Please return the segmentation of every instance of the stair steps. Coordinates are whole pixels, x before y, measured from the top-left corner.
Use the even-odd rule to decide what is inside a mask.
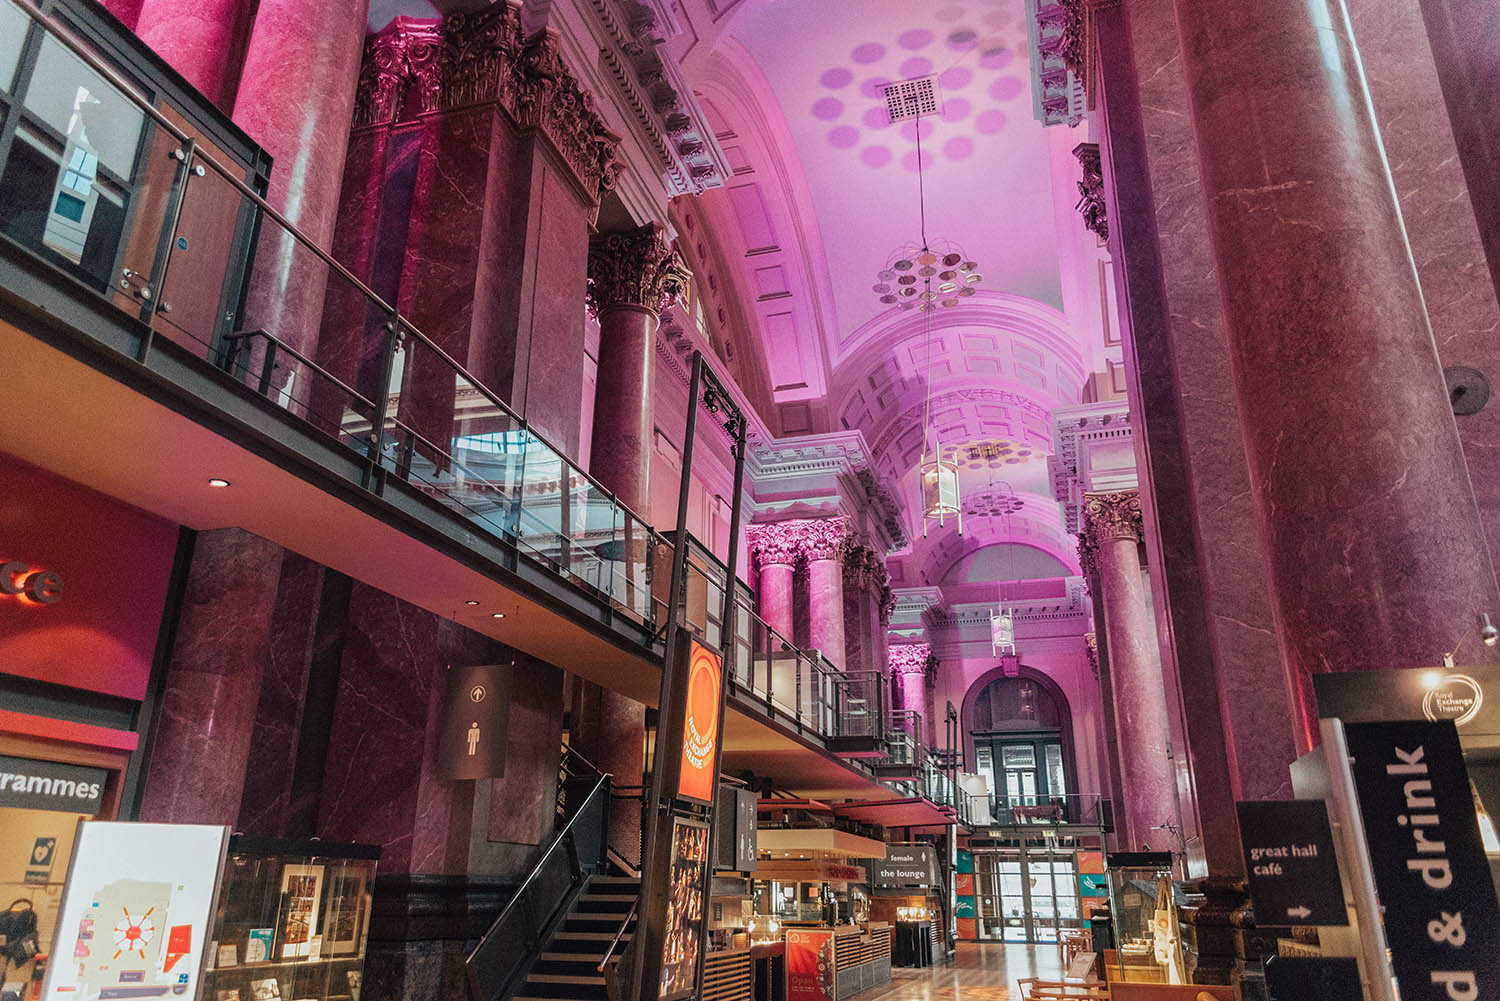
[[[512,1001],[607,1001],[605,975],[597,968],[622,921],[639,896],[639,879],[620,876],[592,876],[558,931],[535,962],[525,982],[516,992]],[[611,965],[618,962],[634,931],[635,921],[633,917],[610,958]]]

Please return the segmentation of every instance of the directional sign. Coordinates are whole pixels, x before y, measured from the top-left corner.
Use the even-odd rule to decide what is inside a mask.
[[[1245,861],[1257,926],[1296,925],[1348,925],[1348,918],[1325,804],[1320,800],[1237,802]]]

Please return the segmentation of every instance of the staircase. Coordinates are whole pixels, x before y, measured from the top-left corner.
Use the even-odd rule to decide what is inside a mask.
[[[558,931],[537,959],[525,981],[514,995],[514,1001],[608,1001],[605,973],[597,968],[608,952],[610,968],[618,962],[633,934],[636,922],[633,915],[611,952],[611,945],[638,897],[640,890],[639,879],[625,876],[592,875]]]

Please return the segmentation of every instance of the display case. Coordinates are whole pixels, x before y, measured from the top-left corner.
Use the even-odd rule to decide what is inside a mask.
[[[1107,865],[1111,921],[1115,944],[1115,958],[1110,971],[1112,979],[1130,982],[1184,983],[1183,960],[1178,922],[1172,896],[1172,858],[1170,853],[1139,852],[1110,854]]]
[[[214,923],[213,942],[202,1001],[359,1001],[373,883],[380,850],[375,846],[254,838],[236,835],[231,839]]]

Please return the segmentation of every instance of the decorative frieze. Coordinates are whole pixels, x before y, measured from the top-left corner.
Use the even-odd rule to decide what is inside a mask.
[[[1096,548],[1100,542],[1110,539],[1127,539],[1139,542],[1143,537],[1143,521],[1139,490],[1085,493],[1083,506],[1087,533]]]
[[[597,315],[614,308],[631,307],[660,314],[672,300],[684,294],[691,275],[674,248],[667,242],[664,229],[654,223],[634,230],[594,234],[589,243],[587,305]]]
[[[357,128],[390,124],[404,117],[487,104],[499,105],[520,129],[535,129],[554,147],[584,191],[596,200],[612,187],[623,166],[616,158],[620,137],[611,131],[598,111],[593,95],[583,88],[564,63],[555,36],[542,31],[527,38],[521,25],[520,6],[501,1],[475,12],[451,14],[438,21],[403,17],[368,39],[357,92],[353,124]]]
[[[1085,227],[1106,243],[1109,238],[1108,220],[1100,148],[1096,143],[1081,143],[1072,150],[1082,168],[1082,177],[1078,184],[1080,199],[1075,207],[1084,219]]]

